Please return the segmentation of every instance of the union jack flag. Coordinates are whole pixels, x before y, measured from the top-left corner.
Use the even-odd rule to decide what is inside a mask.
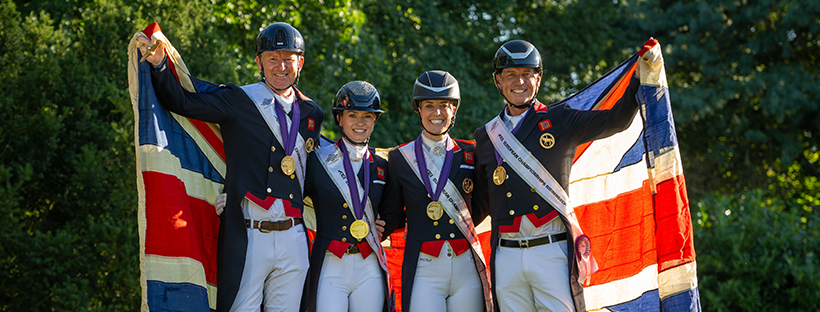
[[[580,146],[576,152],[570,177],[569,195],[581,226],[592,241],[592,252],[599,267],[584,289],[586,309],[592,311],[700,311],[692,226],[685,183],[660,46],[655,39],[650,39],[641,51],[578,93],[563,101],[575,109],[590,110],[608,110],[622,97],[638,63],[642,61],[641,82],[637,95],[640,111],[628,129],[611,137]]]
[[[137,166],[138,210],[140,245],[140,281],[142,292],[141,311],[208,311],[216,308],[216,258],[219,221],[214,209],[214,201],[224,185],[225,165],[222,137],[217,125],[183,117],[165,110],[160,106],[152,88],[149,62],[140,62],[138,37],[145,37],[164,42],[168,65],[182,86],[190,92],[209,92],[216,89],[215,85],[191,77],[183,60],[162,33],[157,24],[153,23],[144,30],[134,35],[129,45],[129,87],[135,119],[135,139]]]

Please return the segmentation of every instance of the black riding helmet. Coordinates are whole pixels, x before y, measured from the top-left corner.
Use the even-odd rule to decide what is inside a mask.
[[[493,76],[499,75],[504,68],[513,68],[517,67],[526,68],[534,68],[538,74],[542,74],[543,70],[541,55],[534,45],[524,40],[512,40],[503,44],[497,51],[493,60]],[[532,99],[529,103],[522,105],[514,105],[507,100],[500,89],[498,90],[507,103],[514,107],[521,108],[525,108],[531,105],[535,102],[540,85],[537,85]]]
[[[413,110],[419,113],[419,107],[420,103],[424,100],[428,100],[432,99],[439,100],[449,100],[453,101],[455,106],[449,127],[443,133],[432,133],[425,128],[419,114],[421,124],[424,130],[433,135],[441,135],[445,134],[451,130],[455,123],[456,113],[460,105],[460,90],[458,82],[451,74],[445,71],[437,70],[425,71],[415,81],[413,89],[413,95],[412,102]]]
[[[269,25],[258,34],[255,45],[255,49],[257,57],[262,53],[266,51],[281,51],[298,53],[300,56],[304,55],[305,49],[304,40],[300,32],[288,23],[278,22]],[[278,91],[283,91],[297,84],[300,77],[300,70],[298,70],[293,84],[282,90],[274,89]],[[265,81],[264,71],[261,72],[262,81]]]
[[[379,93],[373,85],[365,81],[351,81],[341,87],[334,98],[332,112],[337,126],[341,129],[340,121],[340,116],[344,110],[353,110],[374,112],[377,120],[384,111],[380,109],[381,103]],[[369,140],[364,142],[354,142],[341,131],[343,136],[351,143],[355,145],[363,145],[367,144]]]

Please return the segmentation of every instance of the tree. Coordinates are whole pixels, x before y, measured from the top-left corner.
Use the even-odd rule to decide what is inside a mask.
[[[767,188],[783,197],[807,196],[806,201],[818,206],[816,179],[810,178],[820,176],[820,164],[817,160],[820,108],[817,101],[820,96],[820,44],[817,40],[820,33],[820,2],[807,1],[712,1],[708,2],[686,1],[663,1],[659,3],[641,3],[639,10],[647,16],[638,27],[667,43],[664,50],[682,149],[688,172],[695,173],[689,183],[702,191],[717,191],[728,193],[757,188]]]

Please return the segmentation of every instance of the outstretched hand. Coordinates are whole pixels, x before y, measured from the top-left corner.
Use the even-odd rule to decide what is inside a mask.
[[[152,43],[150,39],[145,36],[138,38],[140,51],[143,56],[140,61],[147,61],[154,66],[159,66],[165,57],[164,43],[162,41],[158,40]]]

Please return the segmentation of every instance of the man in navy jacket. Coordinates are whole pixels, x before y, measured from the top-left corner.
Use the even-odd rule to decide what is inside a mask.
[[[261,31],[256,40],[256,63],[262,74],[261,82],[240,87],[232,83],[219,86],[219,90],[208,93],[191,93],[182,89],[166,62],[164,50],[160,48],[146,59],[153,65],[152,82],[159,101],[167,109],[183,116],[219,124],[224,141],[226,164],[225,191],[228,195],[224,211],[221,215],[217,261],[217,311],[257,311],[262,307],[267,311],[298,311],[308,268],[308,242],[302,218],[304,173],[308,154],[318,146],[320,129],[324,113],[315,103],[295,88],[304,62],[304,41],[300,33],[287,23],[274,23]]]

